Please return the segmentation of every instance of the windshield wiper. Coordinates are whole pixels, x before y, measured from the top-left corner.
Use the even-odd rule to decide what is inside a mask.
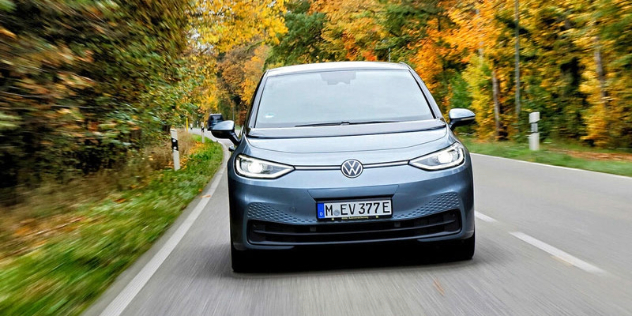
[[[390,123],[398,122],[400,121],[384,120],[381,121],[377,120],[375,121],[366,121],[352,122],[348,124],[353,125],[370,124]]]
[[[347,121],[333,122],[315,123],[311,124],[297,125],[294,127],[305,127],[324,126],[331,126],[352,125],[371,124],[388,123],[399,122],[397,121],[390,121],[384,120],[386,121],[365,121],[351,122]]]
[[[295,127],[304,127],[323,126],[334,126],[347,125],[351,124],[350,122],[346,121],[342,121],[340,122],[330,122],[318,123],[299,125],[295,125]]]

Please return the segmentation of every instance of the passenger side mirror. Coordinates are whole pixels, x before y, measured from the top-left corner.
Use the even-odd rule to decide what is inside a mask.
[[[233,144],[238,145],[240,141],[239,137],[235,134],[235,126],[234,121],[230,120],[226,121],[221,121],[211,128],[212,135],[217,138],[229,139]]]
[[[449,111],[449,120],[450,118],[449,126],[452,131],[457,127],[471,124],[471,123],[475,122],[475,114],[471,111],[467,109],[459,108],[454,108]]]

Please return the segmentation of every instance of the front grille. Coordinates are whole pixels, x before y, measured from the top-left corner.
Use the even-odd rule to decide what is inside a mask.
[[[446,235],[457,233],[461,230],[461,219],[459,210],[452,210],[414,219],[367,222],[342,222],[313,225],[292,225],[261,221],[248,221],[248,239],[251,244],[274,245],[289,245],[371,241],[392,240],[413,239]]]

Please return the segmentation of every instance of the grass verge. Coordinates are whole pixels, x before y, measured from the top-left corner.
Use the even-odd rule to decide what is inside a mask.
[[[461,140],[471,152],[488,155],[546,164],[565,167],[587,170],[632,177],[632,160],[628,160],[632,155],[624,153],[616,153],[608,151],[597,151],[589,148],[573,146],[572,148],[564,145],[559,146],[555,144],[542,144],[539,151],[530,151],[527,144],[523,144],[512,142],[486,142],[480,141],[467,137],[460,137]]]
[[[204,145],[199,144],[185,160],[186,164],[180,171],[162,170],[151,174],[147,185],[134,189],[114,192],[99,202],[92,201],[72,207],[70,220],[55,228],[56,233],[49,238],[42,239],[27,252],[0,257],[0,315],[77,315],[90,305],[114,280],[117,276],[151,246],[173,222],[210,180],[220,165],[223,155],[221,145],[208,141]]]

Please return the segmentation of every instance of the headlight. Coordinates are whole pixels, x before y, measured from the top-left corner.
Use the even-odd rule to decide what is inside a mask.
[[[278,178],[294,170],[292,166],[285,165],[241,155],[239,155],[235,160],[235,165],[236,171],[239,175],[250,178],[271,179]]]
[[[411,160],[410,164],[418,168],[428,170],[438,170],[445,169],[457,166],[464,162],[464,147],[460,143],[456,142],[448,148]]]

